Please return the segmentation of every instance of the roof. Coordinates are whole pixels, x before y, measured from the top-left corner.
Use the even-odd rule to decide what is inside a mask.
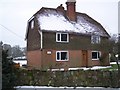
[[[35,13],[32,17],[36,17],[38,21],[40,30],[44,31],[48,31],[51,32],[49,31],[58,32],[56,31],[65,32],[76,33],[88,35],[98,35],[107,37],[111,37],[110,36],[103,27],[102,25],[89,16],[87,14],[83,13],[76,12],[77,21],[70,21],[66,15],[65,12],[67,11],[63,12],[53,8],[50,8],[42,7],[39,11]],[[27,20],[29,21],[32,19]],[[27,33],[26,34],[27,36]]]
[[[100,23],[99,23],[87,15],[88,14],[80,13],[76,12],[77,21],[71,21],[66,17],[64,13],[55,9],[51,8],[46,8],[44,7],[42,8],[40,13],[37,13],[37,18],[39,22],[39,25],[41,30],[52,31],[63,31],[79,33],[86,34],[93,34],[102,36],[106,36],[108,37],[109,35]]]

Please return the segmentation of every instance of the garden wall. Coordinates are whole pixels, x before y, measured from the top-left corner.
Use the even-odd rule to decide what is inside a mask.
[[[111,71],[95,70],[91,70],[83,71],[85,70],[69,71],[47,71],[31,70],[20,70],[16,72],[17,79],[16,82],[16,86],[32,85],[35,86],[53,86],[55,87],[60,86],[81,87],[120,87],[120,84],[118,84],[118,80],[120,80],[118,77],[118,72],[116,71]]]

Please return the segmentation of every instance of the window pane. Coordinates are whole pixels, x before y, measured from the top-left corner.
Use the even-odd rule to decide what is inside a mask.
[[[61,41],[67,41],[67,34],[61,34]]]
[[[67,60],[67,52],[61,52],[61,60]]]
[[[99,43],[100,41],[100,37],[98,36],[94,36],[96,35],[92,36],[91,40],[93,40],[90,42],[95,43]]]
[[[97,52],[92,52],[92,59],[97,59]]]
[[[60,52],[57,52],[57,60],[60,60]]]
[[[95,36],[95,43],[99,43],[99,37],[97,36]]]
[[[95,36],[93,36],[93,42],[96,43],[97,43],[97,37]]]
[[[98,58],[100,58],[100,53],[98,51]]]
[[[57,34],[57,41],[60,41],[60,34]]]
[[[34,21],[32,19],[31,24],[31,29],[35,28],[34,27]]]

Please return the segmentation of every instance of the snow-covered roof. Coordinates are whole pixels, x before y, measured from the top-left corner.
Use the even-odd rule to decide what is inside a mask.
[[[77,21],[70,21],[65,14],[61,12],[56,10],[57,9],[44,8],[44,10],[42,10],[42,13],[37,14],[37,18],[39,22],[40,29],[42,30],[53,31],[57,31],[72,32],[86,34],[96,34],[102,36],[108,36],[108,34],[105,30],[101,25],[102,24],[100,24],[93,19],[87,15],[82,13],[76,13],[77,17]]]
[[[26,56],[21,56],[23,57],[18,57],[12,59],[14,60],[26,60]]]

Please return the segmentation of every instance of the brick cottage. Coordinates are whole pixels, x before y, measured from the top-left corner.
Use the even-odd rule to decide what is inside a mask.
[[[62,4],[56,8],[49,8],[43,7],[31,17],[28,21],[26,36],[27,46],[27,60],[28,68],[31,69],[46,69],[55,68],[53,69],[60,68],[69,68],[84,67],[101,66],[105,66],[109,65],[109,52],[107,48],[105,46],[105,42],[108,42],[110,36],[109,35],[103,27],[102,25],[86,14],[84,13],[76,12],[76,1],[74,0],[67,0],[66,4],[67,6],[67,10],[64,10],[64,8]]]

